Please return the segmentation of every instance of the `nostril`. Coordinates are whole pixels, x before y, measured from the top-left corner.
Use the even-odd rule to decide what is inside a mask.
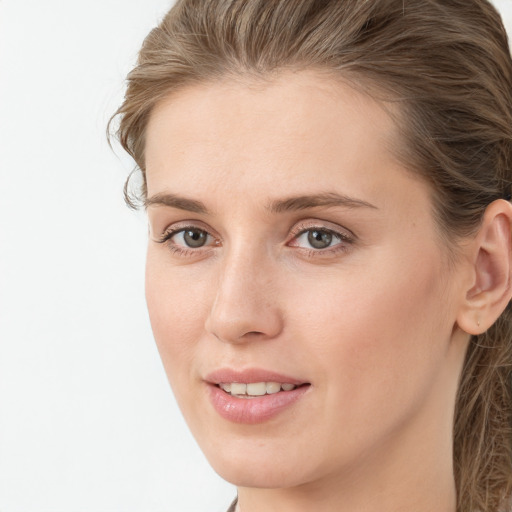
[[[221,341],[237,343],[267,339],[273,339],[280,333],[283,326],[283,319],[279,308],[274,304],[267,304],[258,294],[258,289],[248,296],[241,297],[240,286],[229,286],[225,285],[218,293],[205,320],[205,329]]]

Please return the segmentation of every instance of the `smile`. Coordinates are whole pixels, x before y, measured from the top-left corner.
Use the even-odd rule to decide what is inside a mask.
[[[254,398],[266,395],[270,395],[284,391],[288,392],[293,390],[298,387],[295,384],[274,382],[266,382],[244,383],[234,382],[232,383],[220,383],[219,386],[224,391],[232,396],[239,398]]]
[[[311,383],[275,372],[254,368],[239,371],[228,368],[223,368],[210,373],[204,380],[209,401],[216,413],[226,420],[233,423],[252,424],[263,423],[279,416],[287,410],[297,407],[297,403],[302,402],[312,389]]]

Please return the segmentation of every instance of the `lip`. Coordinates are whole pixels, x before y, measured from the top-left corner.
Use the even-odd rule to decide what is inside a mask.
[[[238,371],[230,369],[219,369],[207,375],[205,379],[210,402],[219,415],[230,422],[244,424],[256,424],[268,421],[292,407],[306,394],[311,387],[308,382],[270,371],[258,369],[249,369],[242,371]],[[277,393],[251,398],[238,398],[227,393],[217,385],[221,383],[235,383],[270,382],[289,383],[299,386],[291,391],[281,391]]]
[[[309,382],[295,378],[282,374],[264,369],[250,368],[242,371],[226,368],[221,368],[210,373],[203,379],[208,383],[216,385],[222,383],[244,383],[269,382],[289,383],[298,386]]]

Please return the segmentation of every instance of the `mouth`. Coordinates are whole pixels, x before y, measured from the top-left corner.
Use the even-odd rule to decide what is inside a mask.
[[[240,371],[226,368],[214,371],[205,378],[210,402],[217,413],[226,420],[233,423],[252,424],[263,423],[283,414],[287,409],[295,408],[306,399],[304,397],[310,394],[311,383],[275,372],[259,369],[247,369]]]
[[[233,382],[220,383],[216,385],[225,392],[225,393],[237,398],[246,399],[253,399],[267,395],[271,395],[284,392],[289,392],[303,386],[309,386],[309,383],[304,383],[299,385],[287,382],[280,383],[280,382],[269,381],[267,382],[263,381],[261,382],[253,382],[249,383]]]

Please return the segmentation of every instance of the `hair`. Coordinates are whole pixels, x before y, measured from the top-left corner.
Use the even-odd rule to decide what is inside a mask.
[[[143,202],[147,194],[144,151],[146,127],[154,106],[180,88],[225,78],[242,79],[246,77],[270,78],[284,70],[319,69],[398,106],[397,124],[403,145],[397,152],[405,164],[431,185],[434,215],[447,241],[476,233],[487,205],[499,198],[510,198],[512,147],[512,64],[506,33],[497,10],[486,0],[236,0],[179,0],[145,39],[135,68],[129,74],[125,100],[113,117],[120,119],[116,135],[124,149],[132,156],[143,178],[139,198]],[[512,315],[510,304],[495,324],[484,334],[471,337],[456,398],[453,457],[459,512],[510,510],[512,490]],[[127,202],[136,208],[136,199],[128,190],[128,180],[124,189]]]

